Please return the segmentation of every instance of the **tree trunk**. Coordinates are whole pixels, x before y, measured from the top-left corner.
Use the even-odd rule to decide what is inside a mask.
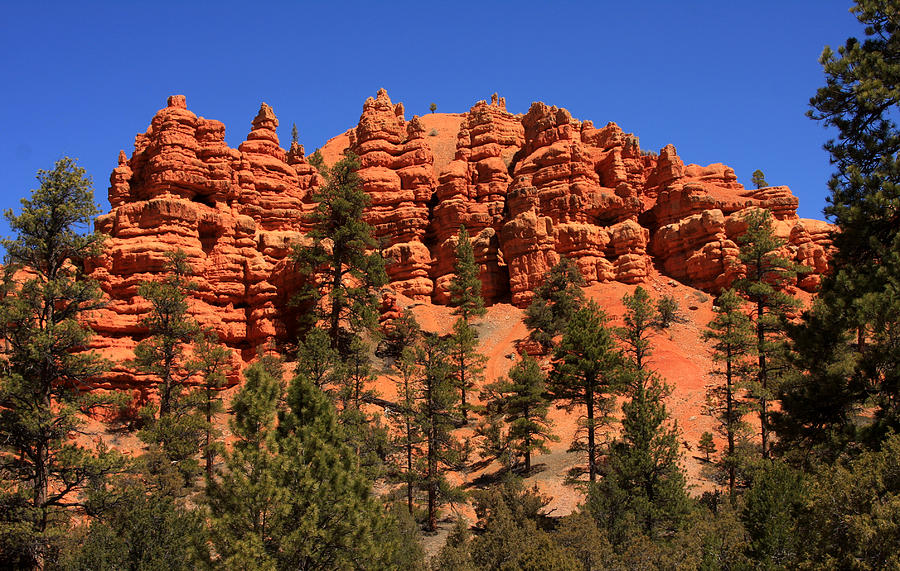
[[[428,517],[427,530],[432,533],[436,528],[436,519],[437,471],[437,452],[435,448],[437,438],[436,431],[434,405],[432,397],[432,388],[430,382],[426,389],[426,396],[427,408],[429,416],[428,437],[428,449],[427,453],[428,461],[428,471],[427,476],[428,486]]]
[[[531,434],[528,432],[524,435],[525,471],[526,476],[530,473],[531,467]],[[523,417],[527,422],[530,418],[530,414],[529,408],[526,403],[523,412]]]
[[[406,426],[406,445],[407,467],[407,495],[408,511],[411,516],[413,513],[412,466],[413,458],[411,441],[412,435],[411,424],[407,415]]]
[[[758,379],[761,391],[759,402],[759,410],[761,429],[761,451],[763,459],[768,458],[768,437],[767,414],[767,381],[766,356],[764,351],[765,339],[765,333],[762,321],[764,310],[763,302],[760,299],[757,303],[757,327],[758,359],[759,370],[758,375]]]
[[[332,348],[338,350],[339,325],[340,315],[342,307],[337,294],[340,290],[342,283],[342,266],[341,257],[337,253],[338,244],[334,244],[335,254],[332,260],[334,274],[332,280],[332,303],[330,321],[330,333]]]
[[[206,420],[207,424],[205,428],[205,464],[207,478],[211,483],[212,479],[213,461],[214,461],[212,448],[211,447],[211,433],[212,429],[211,425],[212,419],[211,388],[207,383],[206,392]]]
[[[594,414],[594,404],[593,381],[589,380],[586,384],[586,398],[588,425],[588,461],[589,481],[592,482],[596,481],[595,459],[595,437]]]
[[[466,395],[466,377],[465,360],[464,353],[460,347],[459,360],[459,373],[461,393],[461,407],[463,422],[464,425],[468,425]]]
[[[734,493],[735,483],[735,468],[733,464],[734,458],[734,426],[735,422],[733,410],[732,379],[732,353],[729,346],[726,355],[726,430],[728,453],[729,492],[732,503],[735,501]]]
[[[34,529],[38,534],[42,534],[46,531],[47,523],[47,502],[49,487],[49,451],[43,438],[37,445],[36,454],[34,491],[33,504],[39,515],[34,525]],[[43,536],[40,540],[41,544],[36,547],[33,562],[33,569],[44,570],[44,562]]]

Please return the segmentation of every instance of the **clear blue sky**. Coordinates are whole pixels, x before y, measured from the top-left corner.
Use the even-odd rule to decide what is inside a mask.
[[[763,169],[770,184],[788,184],[800,198],[800,216],[821,218],[831,168],[821,147],[829,132],[804,116],[809,98],[824,81],[818,58],[824,45],[840,46],[848,36],[862,33],[845,0],[727,2],[715,1],[573,2],[324,2],[140,2],[9,2],[0,0],[0,209],[15,208],[36,184],[34,173],[63,156],[75,156],[94,178],[96,199],[107,212],[106,188],[120,148],[131,154],[134,135],[143,131],[169,94],[186,94],[189,110],[226,123],[228,144],[236,147],[245,137],[261,100],[273,106],[280,120],[280,140],[289,142],[291,123],[297,123],[301,142],[310,151],[357,122],[364,100],[382,87],[411,114],[425,114],[431,101],[443,112],[460,112],[494,92],[506,97],[511,112],[525,112],[533,100],[568,108],[574,116],[601,125],[611,120],[640,137],[642,148],[654,150],[673,142],[686,163],[728,163],[746,185],[754,168]]]

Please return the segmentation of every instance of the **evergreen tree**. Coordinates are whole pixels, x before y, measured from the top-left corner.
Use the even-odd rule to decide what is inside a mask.
[[[752,173],[752,182],[756,189],[759,189],[768,186],[764,173],[758,169]]]
[[[782,374],[784,365],[786,318],[789,312],[797,309],[799,302],[784,291],[784,287],[794,279],[800,267],[779,254],[779,250],[784,244],[783,240],[775,236],[772,215],[768,211],[756,209],[749,212],[745,218],[748,227],[746,233],[739,237],[740,259],[745,267],[745,276],[737,281],[734,287],[752,306],[751,318],[756,336],[755,353],[757,357],[756,380],[750,390],[757,403],[761,429],[761,450],[763,458],[767,458],[769,453],[769,402],[774,394],[773,382]]]
[[[92,352],[79,352],[86,346],[91,330],[83,323],[88,312],[100,306],[98,286],[85,276],[84,259],[98,253],[101,239],[98,234],[78,234],[97,212],[89,177],[71,159],[63,158],[49,171],[38,171],[39,188],[32,191],[31,199],[22,199],[19,216],[8,210],[4,215],[17,238],[2,240],[7,253],[0,293],[0,334],[2,341],[0,381],[0,566],[42,568],[65,527],[71,509],[81,505],[79,493],[90,480],[100,478],[120,464],[117,453],[83,446],[73,439],[83,426],[81,414],[106,403],[95,394],[84,392],[91,378],[103,371],[106,365]]]
[[[436,112],[437,108],[437,104],[432,102],[429,106],[429,109],[432,114]]]
[[[583,278],[575,263],[563,256],[551,269],[544,281],[534,292],[534,298],[526,310],[525,323],[530,331],[530,338],[540,344],[546,352],[553,348],[553,340],[556,336],[564,333],[569,320],[584,302],[584,294],[581,288],[584,284]]]
[[[698,445],[698,449],[705,454],[705,460],[709,463],[711,454],[715,453],[716,447],[713,438],[713,433],[706,431],[702,434]]]
[[[468,423],[468,412],[471,406],[467,399],[467,394],[479,383],[484,380],[484,368],[487,358],[478,352],[478,339],[476,330],[461,316],[454,324],[453,333],[449,339],[454,381],[459,390],[461,399],[460,407],[464,424]]]
[[[679,306],[676,299],[671,295],[663,295],[656,301],[657,321],[657,327],[664,329],[669,327],[674,323],[682,323],[686,321],[680,312]]]
[[[338,354],[331,346],[328,333],[318,327],[313,327],[306,334],[299,347],[297,355],[296,374],[304,376],[320,390],[326,391],[336,383],[336,370],[340,360]]]
[[[839,305],[832,305],[821,298],[816,300],[811,310],[804,312],[803,321],[788,329],[793,351],[788,355],[789,370],[780,384],[778,392],[780,409],[772,412],[772,424],[779,437],[777,444],[780,456],[793,464],[809,467],[822,460],[831,464],[852,447],[861,434],[858,422],[868,401],[867,390],[871,386],[857,370],[861,356],[855,347],[856,333],[843,325],[843,312]]]
[[[230,453],[226,454],[226,471],[221,478],[211,482],[208,491],[212,518],[211,527],[213,543],[222,563],[229,567],[235,567],[251,558],[256,562],[252,566],[262,569],[276,569],[275,554],[281,550],[279,542],[288,540],[287,515],[289,500],[284,484],[280,481],[281,463],[295,460],[280,455],[275,431],[276,423],[276,408],[282,396],[282,389],[279,381],[271,376],[259,365],[253,365],[244,372],[244,383],[232,401],[230,427],[236,440]]]
[[[292,124],[291,135],[291,139],[292,145],[294,144],[298,144],[299,142],[299,137],[298,130],[296,124]]]
[[[185,253],[180,250],[167,253],[166,275],[163,280],[144,282],[138,287],[138,294],[150,303],[151,311],[141,322],[150,335],[135,347],[134,367],[139,371],[156,377],[159,397],[159,414],[163,418],[172,412],[173,405],[188,380],[197,373],[196,365],[186,354],[186,349],[193,343],[199,332],[198,324],[187,315],[188,307],[188,294],[195,286],[187,279],[192,273]]]
[[[576,311],[568,322],[563,337],[555,351],[553,368],[550,380],[550,392],[554,399],[562,401],[562,406],[568,410],[583,406],[587,416],[579,422],[581,429],[572,445],[572,450],[587,451],[587,472],[591,482],[595,481],[599,454],[597,443],[597,435],[600,428],[608,423],[614,399],[611,395],[616,386],[621,359],[611,331],[607,324],[607,315],[591,300]]]
[[[508,379],[495,383],[489,388],[496,400],[490,408],[497,410],[503,417],[509,427],[508,440],[513,450],[524,459],[524,468],[527,475],[531,469],[531,451],[549,452],[545,442],[560,440],[552,432],[552,422],[547,418],[548,403],[545,397],[545,376],[538,363],[527,355],[511,369]]]
[[[399,479],[405,484],[408,514],[412,515],[414,510],[414,492],[421,480],[421,472],[416,461],[424,455],[423,446],[424,438],[416,416],[417,382],[421,374],[421,370],[416,358],[415,346],[407,346],[403,350],[397,364],[398,376],[395,380],[398,399],[397,405],[398,410],[394,417],[394,423],[399,433],[395,440],[400,453],[402,466],[398,467]]]
[[[722,294],[713,309],[717,316],[708,324],[703,334],[704,339],[712,342],[713,358],[720,367],[712,372],[723,379],[724,384],[711,387],[707,394],[708,408],[717,423],[716,429],[726,440],[726,449],[721,462],[728,474],[729,490],[733,498],[736,480],[736,444],[748,429],[743,419],[748,409],[747,403],[739,396],[739,392],[753,372],[748,359],[755,347],[752,324],[742,310],[743,300],[730,288]]]
[[[349,343],[342,362],[334,368],[334,379],[336,386],[336,402],[338,409],[338,421],[346,438],[346,443],[352,447],[356,454],[357,468],[361,469],[374,478],[382,473],[384,461],[389,453],[388,434],[381,422],[381,417],[367,409],[365,405],[378,397],[378,393],[371,387],[375,379],[371,364],[370,346],[361,337],[353,335]]]
[[[129,477],[114,490],[115,501],[99,514],[95,514],[90,526],[84,525],[77,528],[67,542],[60,558],[59,568],[70,570],[99,571],[115,571],[126,569],[190,571],[209,567],[210,561],[209,539],[203,512],[192,508],[164,491],[150,488],[139,478]]]
[[[137,292],[149,302],[152,310],[141,322],[150,335],[135,346],[133,366],[139,371],[155,377],[159,401],[158,409],[153,405],[146,406],[140,411],[144,424],[139,436],[150,448],[148,456],[150,474],[157,478],[166,479],[174,472],[182,476],[185,488],[178,492],[188,494],[201,470],[197,455],[212,428],[206,420],[206,409],[214,406],[210,400],[212,391],[189,390],[189,382],[206,366],[213,365],[207,359],[221,359],[212,355],[213,345],[200,339],[204,336],[197,322],[188,316],[188,294],[195,286],[187,277],[192,274],[185,253],[179,250],[167,254],[167,273],[162,280],[142,283]],[[196,343],[208,353],[204,356],[195,355]],[[210,422],[214,412],[209,408]],[[160,458],[151,459],[154,454]]]
[[[831,338],[844,340],[851,331],[857,362],[849,379],[837,385],[835,374],[842,361],[833,361],[819,392],[820,369],[808,379],[808,387],[794,392],[796,397],[803,398],[804,392],[814,403],[824,401],[830,392],[849,397],[846,387],[860,388],[849,402],[858,407],[874,407],[875,423],[865,431],[875,445],[889,430],[900,428],[900,348],[896,340],[900,310],[900,225],[897,212],[900,207],[900,132],[895,121],[900,107],[900,44],[898,11],[892,3],[879,0],[857,0],[851,10],[864,27],[865,39],[850,38],[835,52],[826,47],[820,59],[827,81],[810,101],[809,117],[837,130],[837,137],[824,145],[837,169],[829,182],[831,192],[825,212],[841,230],[834,234],[833,273],[823,281],[820,296],[830,308]],[[808,362],[819,349],[808,344]],[[847,355],[847,349],[835,347],[837,355]]]
[[[327,174],[327,168],[324,161],[324,158],[319,148],[316,148],[312,154],[307,157],[309,164],[315,168],[319,173],[323,175]]]
[[[450,304],[454,309],[454,314],[459,316],[468,323],[470,318],[484,315],[485,311],[483,299],[481,295],[480,267],[475,263],[473,247],[465,226],[460,226],[455,254],[454,276],[450,284]]]
[[[476,567],[471,554],[471,535],[468,522],[465,518],[460,517],[455,520],[454,526],[450,532],[445,543],[431,562],[431,568],[435,571],[476,571]]]
[[[468,413],[467,392],[483,379],[483,373],[485,358],[477,352],[477,333],[470,323],[471,318],[481,316],[486,312],[481,294],[480,268],[475,262],[473,247],[465,227],[460,225],[456,249],[455,274],[450,284],[450,303],[459,319],[454,325],[454,331],[451,337],[453,360],[455,364],[454,375],[461,397],[461,409],[464,423],[468,423]]]
[[[194,343],[194,351],[197,361],[198,371],[203,380],[204,401],[202,405],[205,421],[204,429],[205,434],[204,451],[205,470],[207,478],[212,478],[216,455],[221,452],[218,440],[221,435],[214,422],[214,417],[224,410],[220,391],[225,385],[227,373],[231,370],[231,351],[220,344],[218,337],[213,331],[207,330],[200,334]]]
[[[418,347],[417,359],[422,372],[418,382],[418,393],[416,410],[419,427],[425,442],[425,465],[422,480],[427,496],[427,514],[426,531],[436,530],[436,517],[438,504],[450,499],[455,499],[458,495],[457,490],[446,480],[446,470],[461,464],[459,444],[452,435],[459,403],[458,391],[454,385],[451,366],[448,357],[447,341],[435,335],[426,335],[424,343]]]
[[[797,543],[803,553],[806,568],[851,569],[895,569],[900,567],[900,553],[896,548],[900,541],[900,520],[897,516],[900,511],[900,435],[890,435],[883,443],[881,450],[866,452],[849,462],[836,464],[820,471],[809,487],[809,496],[798,520],[801,530]]]
[[[629,400],[623,404],[622,434],[611,446],[603,471],[603,478],[589,489],[588,504],[593,514],[613,538],[619,540],[628,523],[636,525],[651,538],[667,534],[680,527],[688,510],[688,499],[685,488],[685,477],[679,465],[678,428],[668,424],[668,414],[663,399],[671,392],[656,373],[649,369],[648,360],[652,352],[650,337],[654,330],[655,312],[648,293],[639,286],[632,295],[626,295],[623,300],[626,310],[623,327],[618,332],[624,346],[627,358],[623,373],[624,391]]]
[[[295,247],[294,256],[300,272],[308,282],[299,295],[301,302],[323,305],[320,314],[309,314],[325,321],[332,347],[342,353],[346,350],[349,339],[345,339],[342,332],[346,329],[353,334],[377,326],[377,290],[387,282],[382,256],[375,249],[377,245],[371,226],[364,221],[364,210],[370,199],[362,189],[358,174],[359,162],[355,155],[349,153],[328,170],[327,183],[313,196],[318,205],[312,216],[313,229],[308,234],[312,241],[311,247]],[[318,303],[323,297],[327,300],[324,304]]]
[[[267,372],[264,366],[254,365],[247,370],[244,385],[233,401],[232,431],[237,439],[227,459],[228,470],[211,488],[212,538],[221,563],[230,568],[306,569],[392,569],[411,547],[398,533],[400,527],[372,495],[371,484],[356,468],[356,456],[346,443],[334,409],[325,395],[303,376],[296,376],[290,385],[286,400],[287,410],[277,410],[282,397],[281,383]]]
[[[779,460],[760,462],[751,476],[751,485],[744,498],[745,503],[741,516],[749,537],[748,555],[763,568],[796,568],[799,549],[800,551],[798,521],[807,492],[802,475]]]
[[[470,550],[476,568],[507,570],[575,570],[579,568],[578,561],[548,533],[551,523],[544,509],[550,499],[540,494],[537,489],[526,490],[519,479],[511,478],[491,488],[474,492],[479,533],[471,542]]]

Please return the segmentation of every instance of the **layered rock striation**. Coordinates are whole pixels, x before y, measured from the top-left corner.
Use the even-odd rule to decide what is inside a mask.
[[[301,242],[307,229],[304,214],[312,209],[311,189],[320,184],[318,172],[304,160],[302,149],[294,148],[290,157],[280,146],[276,131],[278,122],[271,108],[263,102],[246,140],[236,149],[229,148],[224,139],[224,124],[199,117],[187,109],[184,96],[171,96],[166,107],[157,112],[146,132],[136,136],[134,151],[129,159],[122,151],[112,176],[109,197],[111,212],[96,219],[96,229],[107,236],[103,254],[90,262],[91,275],[97,279],[107,299],[106,307],[94,313],[91,324],[97,333],[91,342],[117,364],[109,382],[129,384],[135,377],[125,364],[138,340],[147,333],[140,324],[150,307],[136,292],[142,282],[157,279],[166,271],[166,252],[184,251],[193,273],[189,312],[201,325],[213,329],[233,353],[236,363],[251,359],[262,345],[289,336],[292,282],[296,280],[290,259],[292,245]]]
[[[416,300],[447,304],[459,228],[464,225],[472,238],[486,301],[526,305],[551,266],[564,256],[574,260],[588,284],[602,282],[640,283],[656,272],[712,293],[728,286],[741,272],[737,244],[748,209],[765,208],[775,214],[777,234],[785,239],[784,254],[811,269],[796,285],[813,292],[828,267],[831,225],[797,218],[797,200],[785,186],[746,190],[727,165],[685,165],[672,144],[655,153],[641,151],[638,139],[612,123],[600,128],[572,117],[565,109],[534,103],[525,115],[512,114],[497,94],[460,115],[458,133],[426,133],[427,117],[406,119],[403,107],[382,90],[365,102],[357,126],[327,145],[325,156],[337,156],[346,148],[359,156],[361,184],[371,199],[364,218],[372,225],[386,259],[393,292]],[[225,125],[189,112],[183,96],[172,96],[144,133],[136,135],[132,156],[121,153],[108,190],[111,212],[98,218],[96,228],[107,236],[103,255],[91,261],[91,270],[109,301],[91,320],[98,334],[92,343],[120,363],[109,382],[123,384],[137,382],[124,363],[145,332],[139,323],[149,307],[136,293],[139,283],[159,278],[165,270],[166,252],[184,250],[195,275],[189,312],[234,351],[236,363],[252,359],[265,345],[293,339],[294,309],[290,301],[299,279],[290,258],[294,245],[303,245],[316,188],[325,182],[295,141],[287,151],[280,146],[275,112],[263,103],[245,140],[235,150],[225,143]],[[436,168],[434,147],[452,148],[455,135],[455,157]],[[385,297],[384,307],[395,313],[398,306],[394,294]]]

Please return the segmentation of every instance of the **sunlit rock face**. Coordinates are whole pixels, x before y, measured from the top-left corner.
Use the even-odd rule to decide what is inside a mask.
[[[567,110],[535,102],[524,116],[510,113],[497,95],[454,117],[457,133],[430,131],[427,125],[442,115],[405,118],[404,107],[382,90],[365,102],[356,127],[324,145],[325,156],[338,156],[346,149],[359,156],[362,187],[371,199],[365,213],[386,259],[390,284],[382,305],[386,316],[398,314],[397,296],[441,304],[448,303],[460,226],[465,226],[472,240],[486,301],[526,305],[550,268],[563,256],[573,259],[588,284],[608,282],[639,283],[660,274],[715,294],[742,273],[736,240],[745,230],[744,216],[755,207],[773,212],[776,232],[786,241],[783,254],[811,269],[795,286],[813,292],[828,269],[831,225],[797,218],[797,200],[786,186],[746,190],[727,165],[685,165],[672,144],[655,153],[642,151],[637,138],[610,122],[602,128],[573,118]],[[290,253],[305,244],[316,189],[326,182],[296,142],[284,151],[277,136],[278,118],[264,102],[237,150],[226,145],[224,124],[189,112],[184,96],[175,96],[153,117],[147,131],[136,136],[131,157],[122,152],[109,181],[110,212],[98,218],[95,227],[107,237],[103,254],[89,262],[90,273],[100,284],[109,303],[91,316],[94,347],[114,360],[115,370],[103,380],[111,386],[140,387],[141,379],[126,366],[136,344],[147,333],[140,324],[150,305],[136,294],[140,283],[163,276],[167,252],[185,251],[194,274],[189,313],[231,349],[236,366],[250,360],[267,347],[295,340],[296,307],[291,301],[299,281]],[[435,159],[437,148],[450,150],[440,164]]]

